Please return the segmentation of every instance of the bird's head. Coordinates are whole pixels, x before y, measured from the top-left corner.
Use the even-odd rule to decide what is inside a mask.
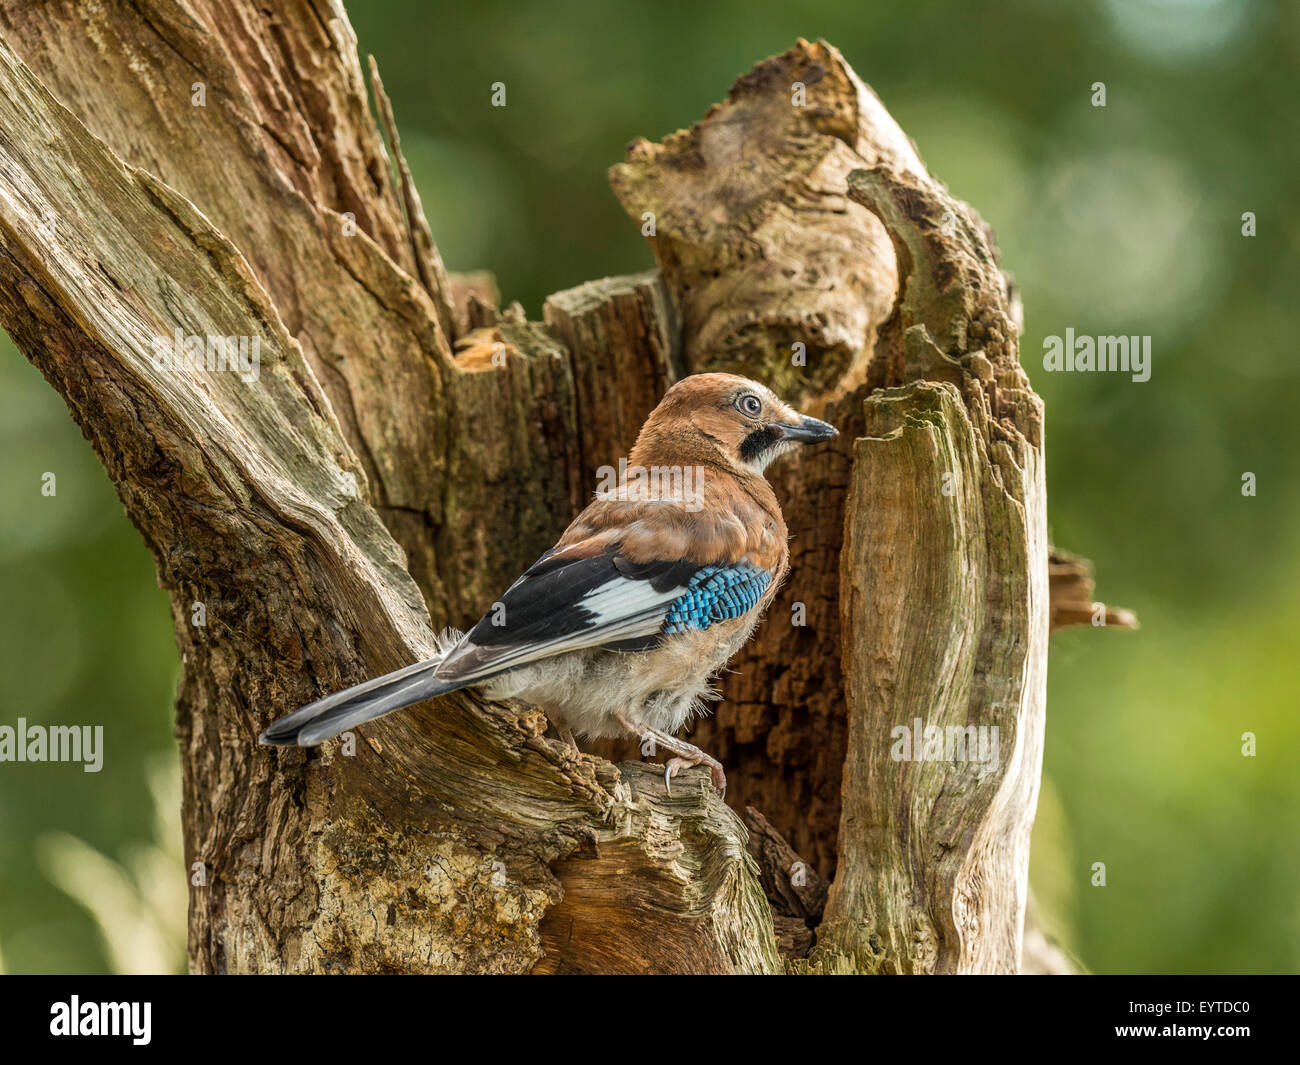
[[[686,377],[672,386],[647,420],[637,443],[637,452],[699,457],[707,455],[739,474],[762,474],[771,462],[805,444],[828,440],[839,434],[829,423],[798,413],[765,386],[748,378],[722,373],[706,373]]]

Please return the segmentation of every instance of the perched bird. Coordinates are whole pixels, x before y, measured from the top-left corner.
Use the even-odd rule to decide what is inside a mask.
[[[473,687],[490,699],[516,698],[542,707],[567,743],[576,750],[575,736],[604,739],[629,732],[672,753],[664,770],[667,785],[682,768],[705,763],[719,792],[726,788],[723,767],[716,759],[674,735],[713,692],[709,682],[748,638],[788,570],[787,528],[764,472],[771,462],[802,444],[831,439],[838,431],[826,422],[799,414],[759,383],[726,373],[691,375],[672,386],[646,420],[627,462],[549,550],[516,581],[481,621],[439,656],[326,697],[276,720],[260,737],[262,744],[310,746],[397,709],[462,688]]]

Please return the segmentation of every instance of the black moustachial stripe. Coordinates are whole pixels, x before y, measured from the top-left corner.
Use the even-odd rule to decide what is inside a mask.
[[[751,462],[767,450],[779,442],[779,437],[768,427],[751,432],[742,442],[740,450],[740,458],[747,462]]]

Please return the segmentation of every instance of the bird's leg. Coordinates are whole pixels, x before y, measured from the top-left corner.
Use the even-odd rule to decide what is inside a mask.
[[[581,752],[571,729],[566,726],[556,726],[560,737],[575,755],[580,755]]]
[[[653,738],[656,744],[675,754],[665,765],[665,785],[671,796],[671,780],[684,768],[702,764],[710,768],[712,781],[720,795],[725,795],[726,785],[725,770],[720,762],[696,746],[661,731],[633,723],[623,712],[617,710],[613,716],[623,728],[643,739],[648,736]]]

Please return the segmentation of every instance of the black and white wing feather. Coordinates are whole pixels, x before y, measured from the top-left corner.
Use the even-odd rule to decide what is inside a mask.
[[[701,566],[685,561],[634,563],[613,551],[578,559],[546,555],[527,571],[449,653],[435,674],[441,679],[473,682],[533,661],[574,650],[604,646],[631,651],[651,646],[663,636],[663,626],[673,603],[680,598]]]

